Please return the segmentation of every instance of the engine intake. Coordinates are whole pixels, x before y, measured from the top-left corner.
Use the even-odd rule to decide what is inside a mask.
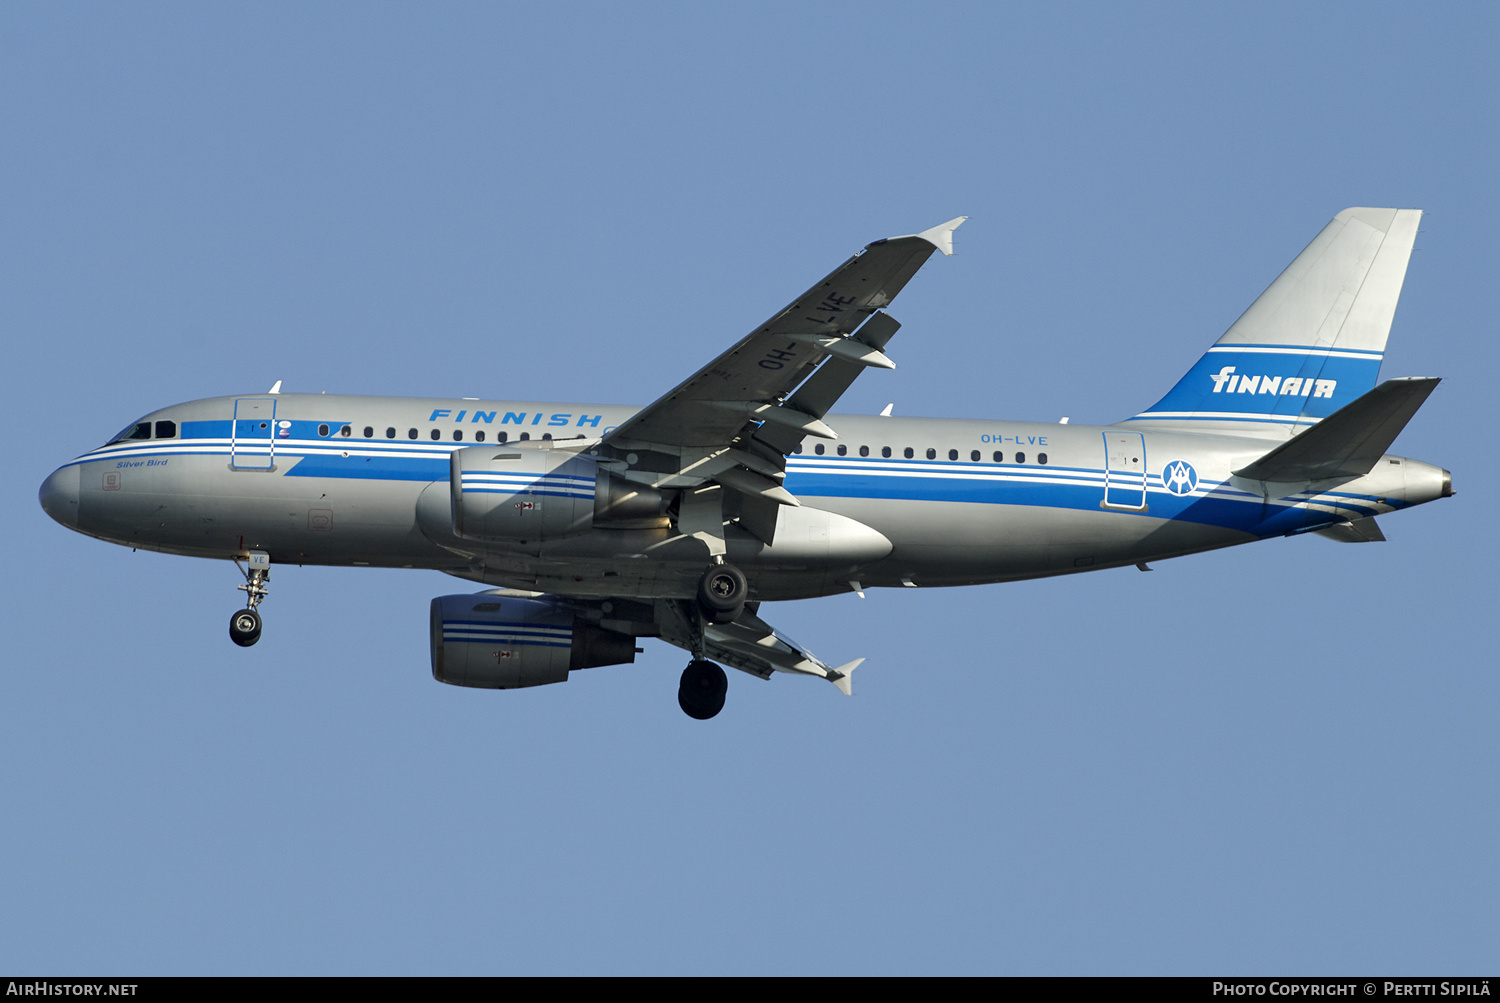
[[[440,682],[467,687],[508,689],[566,681],[570,670],[634,662],[635,638],[581,621],[571,609],[544,599],[499,598],[481,593],[437,597],[431,601],[431,643],[433,676]]]

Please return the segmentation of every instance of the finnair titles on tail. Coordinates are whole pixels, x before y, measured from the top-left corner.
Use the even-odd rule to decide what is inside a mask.
[[[650,406],[284,394],[278,392],[201,400],[154,411],[53,473],[39,491],[43,509],[63,526],[117,544],[237,562],[248,602],[229,622],[235,644],[254,645],[274,563],[430,568],[492,588],[431,600],[432,672],[443,683],[501,689],[565,681],[574,669],[634,662],[639,637],[657,637],[692,653],[678,687],[681,709],[700,720],[719,713],[728,687],[720,662],[766,680],[776,671],[824,677],[847,694],[860,659],[830,665],[759,618],[760,603],[882,587],[917,588],[1009,581],[1131,565],[1309,531],[1343,543],[1384,540],[1375,517],[1453,494],[1448,470],[1386,452],[1439,381],[1428,377],[1376,381],[1421,214],[1414,210],[1351,208],[1340,213],[1158,403],[1111,426],[830,414],[840,396],[864,370],[894,368],[885,351],[900,325],[884,310],[935,250],[950,255],[961,217],[916,235],[877,240]]]

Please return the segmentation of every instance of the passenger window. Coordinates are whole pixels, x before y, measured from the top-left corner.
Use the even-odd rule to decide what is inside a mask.
[[[869,457],[869,447],[865,445],[859,446],[859,455],[862,457]]]
[[[978,450],[972,450],[971,453],[971,462],[979,462],[981,459],[981,452]]]
[[[958,458],[958,451],[955,449],[950,449],[948,452],[948,459],[951,461],[956,461]]]
[[[462,430],[455,430],[453,434],[454,441],[461,441],[463,438],[463,434]]]
[[[995,451],[993,454],[993,462],[998,463],[1003,463],[1004,459],[1004,454],[1000,451]]]
[[[430,436],[432,440],[436,441],[441,438],[441,431],[435,428],[431,430]]]
[[[418,430],[415,428],[410,428],[408,434],[408,439],[414,440],[418,438]]]
[[[318,427],[318,436],[326,437],[329,433],[329,426],[326,424],[320,424]]]
[[[364,438],[372,438],[374,434],[374,429],[370,426],[366,426],[363,431]]]
[[[543,441],[548,441],[552,439],[551,433],[543,433],[542,437]]]
[[[1025,452],[1017,452],[1015,462],[1019,464],[1025,464]]]
[[[522,432],[519,437],[519,441],[530,441],[529,433]]]
[[[481,430],[476,431],[475,440],[477,442],[485,442],[485,432]]]
[[[498,433],[497,441],[502,444],[508,442],[508,432],[502,431]]]
[[[903,452],[905,458],[910,459],[914,457],[914,451],[912,447],[906,447]]]
[[[176,424],[172,421],[161,420],[155,423],[155,437],[159,439],[165,439],[174,438],[176,434]]]
[[[882,448],[881,453],[882,457],[888,458],[892,456],[892,451],[891,447],[887,446]]]
[[[1037,456],[1037,463],[1044,465],[1048,463],[1048,457],[1046,453],[1039,453]]]
[[[386,437],[389,439],[394,439],[396,436],[396,429],[393,427],[388,427],[386,431]]]
[[[793,455],[801,455],[803,451],[802,445],[798,444],[793,451]]]
[[[930,460],[936,458],[936,450],[933,448],[928,448],[926,451],[926,458]]]
[[[814,448],[814,452],[818,455],[825,455],[825,445],[822,443],[817,443]]]
[[[842,444],[837,447],[837,453],[839,456],[843,456],[847,455],[847,446]]]
[[[340,435],[343,437],[350,437],[352,433],[351,427],[345,424],[340,430]]]

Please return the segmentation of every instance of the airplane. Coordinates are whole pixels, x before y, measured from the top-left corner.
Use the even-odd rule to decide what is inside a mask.
[[[864,370],[895,368],[885,350],[901,325],[885,309],[934,252],[950,255],[962,216],[925,231],[874,242],[648,407],[526,401],[370,397],[270,392],[200,400],[153,411],[52,473],[39,489],[42,509],[66,528],[128,547],[236,562],[247,604],[230,618],[230,638],[246,648],[259,639],[272,564],[434,569],[489,588],[431,600],[431,671],[439,682],[503,690],[565,681],[573,670],[634,662],[639,638],[657,637],[691,654],[679,681],[678,704],[693,719],[712,719],[724,706],[729,681],[719,662],[766,680],[776,671],[827,678],[846,695],[862,658],[830,665],[760,618],[760,604],[876,588],[927,588],[1005,582],[1136,565],[1275,537],[1312,533],[1345,543],[1384,540],[1375,517],[1454,494],[1449,470],[1386,452],[1440,380],[1431,377],[1376,380],[1422,212],[1383,207],[1341,211],[1157,403],[1112,425],[920,418],[829,413],[837,400]]]

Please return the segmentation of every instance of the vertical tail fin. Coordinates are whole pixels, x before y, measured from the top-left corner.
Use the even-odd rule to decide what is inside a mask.
[[[1316,422],[1374,388],[1422,211],[1381,208],[1348,208],[1337,215],[1162,400],[1129,421],[1173,430],[1225,432],[1283,438]]]

